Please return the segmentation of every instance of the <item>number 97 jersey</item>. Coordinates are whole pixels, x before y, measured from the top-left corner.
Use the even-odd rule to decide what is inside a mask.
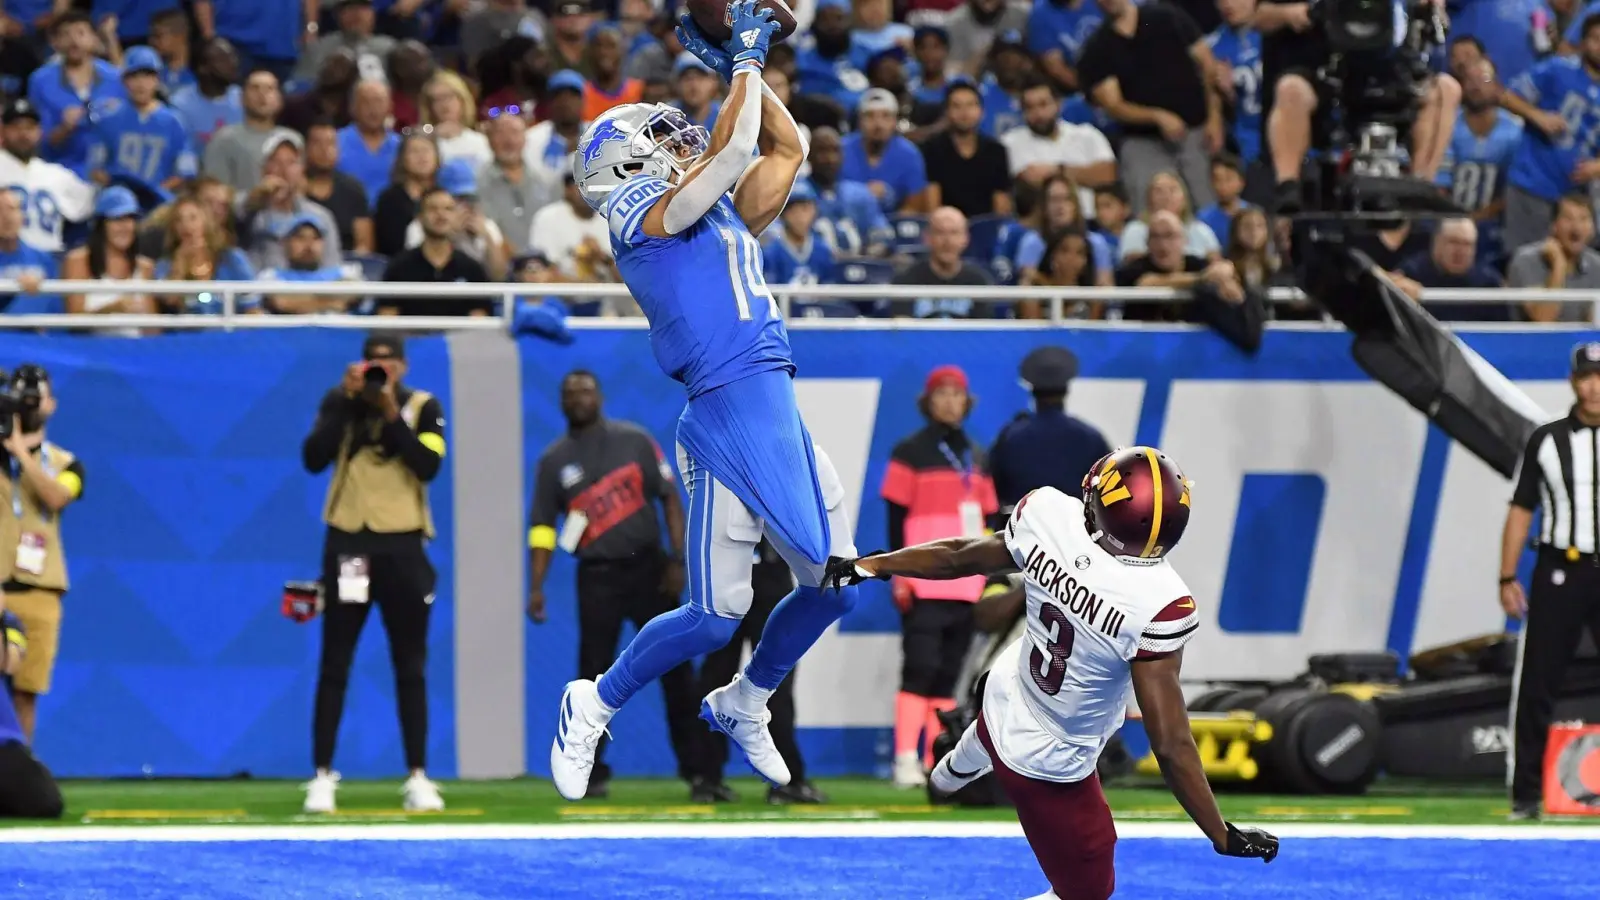
[[[1126,561],[1105,551],[1089,536],[1082,502],[1048,486],[1034,491],[1017,504],[1005,531],[1006,543],[1023,574],[1027,615],[1027,633],[994,661],[984,697],[984,714],[997,751],[1009,767],[1029,777],[1056,782],[1077,782],[1094,773],[1101,750],[1123,723],[1133,660],[1177,652],[1198,627],[1195,605],[1184,582],[1164,559]]]

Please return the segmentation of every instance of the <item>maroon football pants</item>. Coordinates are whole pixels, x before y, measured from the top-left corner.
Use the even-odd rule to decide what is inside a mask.
[[[1096,774],[1074,783],[1049,782],[1025,776],[1007,767],[995,749],[982,712],[977,719],[978,736],[993,762],[995,775],[1015,807],[1022,828],[1044,874],[1061,900],[1106,900],[1114,891],[1114,848],[1117,839],[1113,819]]]

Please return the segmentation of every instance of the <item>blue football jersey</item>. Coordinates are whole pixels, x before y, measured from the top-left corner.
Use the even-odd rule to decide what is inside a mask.
[[[1250,163],[1260,155],[1262,119],[1262,66],[1260,33],[1248,27],[1236,29],[1223,25],[1206,38],[1215,58],[1231,67],[1235,98],[1232,132],[1243,160]]]
[[[158,105],[147,114],[142,114],[129,103],[119,101],[113,110],[97,118],[95,143],[91,145],[90,162],[92,169],[102,169],[114,178],[126,178],[153,189],[174,176],[189,178],[197,173],[197,165],[187,132],[179,116],[165,105]]]
[[[1567,123],[1566,131],[1554,138],[1548,138],[1536,128],[1524,128],[1508,177],[1508,183],[1532,195],[1552,201],[1574,188],[1571,175],[1578,162],[1594,158],[1600,148],[1600,82],[1591,77],[1576,57],[1557,57],[1537,64],[1511,83],[1510,88],[1540,110],[1557,112]]]
[[[986,136],[997,138],[1013,128],[1023,125],[1024,121],[1019,97],[1013,95],[1000,86],[993,76],[989,74],[979,85],[979,91],[983,107],[983,113],[978,130]]]
[[[864,254],[868,246],[874,243],[887,243],[893,236],[885,214],[868,187],[863,183],[840,179],[831,189],[817,185],[817,219],[815,225],[835,256],[855,256]]]
[[[636,176],[613,191],[601,211],[608,219],[614,258],[621,277],[649,320],[652,349],[663,372],[685,385],[691,398],[713,389],[759,373],[781,369],[794,373],[791,350],[779,307],[765,284],[761,247],[738,214],[730,197],[724,196],[692,226],[672,238],[655,238],[643,232],[642,223],[650,208],[672,189],[668,181],[653,176]]]
[[[1507,175],[1523,137],[1523,127],[1518,119],[1507,111],[1499,110],[1495,123],[1487,135],[1480,137],[1469,126],[1465,118],[1458,119],[1437,180],[1439,184],[1450,189],[1453,200],[1465,209],[1476,212],[1503,197]],[[1497,255],[1501,252],[1498,220],[1479,220],[1479,254]]]

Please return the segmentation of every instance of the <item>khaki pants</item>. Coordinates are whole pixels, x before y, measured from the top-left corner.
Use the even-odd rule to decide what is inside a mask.
[[[48,693],[58,648],[62,611],[61,593],[48,590],[34,589],[5,593],[2,607],[12,612],[23,625],[28,643],[22,665],[13,677],[14,690],[39,695]]]

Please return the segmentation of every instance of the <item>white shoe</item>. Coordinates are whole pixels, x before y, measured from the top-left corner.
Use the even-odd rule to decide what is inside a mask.
[[[894,762],[892,779],[895,787],[905,789],[923,788],[927,782],[919,754],[912,752],[897,755]]]
[[[789,769],[776,747],[769,730],[771,714],[764,704],[756,715],[741,707],[739,685],[743,675],[735,675],[733,682],[706,695],[703,701],[700,716],[714,730],[726,735],[743,750],[751,765],[760,776],[775,786],[782,787],[790,783],[791,775]]]
[[[339,774],[335,772],[317,773],[312,780],[303,785],[306,795],[302,811],[307,814],[330,814],[336,812],[336,801],[335,796],[340,780]]]
[[[419,812],[439,812],[445,810],[445,804],[441,796],[438,786],[423,774],[412,774],[405,783],[402,788],[404,810]]]
[[[587,791],[599,741],[615,711],[606,706],[599,696],[596,681],[578,680],[568,683],[561,700],[557,734],[552,746],[550,762],[552,778],[560,795],[571,802],[582,799]]]
[[[929,776],[929,781],[934,790],[946,796],[956,792],[992,771],[992,764],[972,772],[957,772],[950,763],[956,754],[950,753],[942,757]]]

